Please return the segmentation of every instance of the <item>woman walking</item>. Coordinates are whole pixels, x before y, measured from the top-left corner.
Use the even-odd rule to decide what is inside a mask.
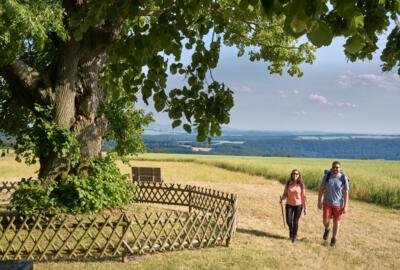
[[[281,197],[280,202],[281,204],[283,200],[286,200],[285,211],[286,209],[286,222],[289,228],[289,236],[292,242],[296,241],[299,220],[303,209],[304,209],[304,216],[307,213],[305,191],[304,182],[303,182],[300,171],[294,168],[291,173],[288,182],[286,183],[284,191]]]

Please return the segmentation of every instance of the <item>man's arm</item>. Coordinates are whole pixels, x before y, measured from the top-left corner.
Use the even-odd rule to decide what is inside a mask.
[[[343,212],[341,213],[346,213],[348,209],[349,196],[349,192],[350,191],[346,190],[342,193],[344,193],[344,199]]]
[[[319,190],[318,196],[318,200],[317,205],[318,209],[322,209],[322,201],[323,193],[325,192],[325,188],[323,184],[321,184]]]

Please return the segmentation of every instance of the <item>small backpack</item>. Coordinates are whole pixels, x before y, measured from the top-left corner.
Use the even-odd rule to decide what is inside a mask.
[[[324,171],[325,185],[326,185],[330,178],[331,174],[331,170],[326,170]],[[346,176],[343,171],[344,170],[340,170],[341,176],[340,178],[343,186],[347,185],[346,184]],[[350,187],[350,180],[347,176],[348,184]]]

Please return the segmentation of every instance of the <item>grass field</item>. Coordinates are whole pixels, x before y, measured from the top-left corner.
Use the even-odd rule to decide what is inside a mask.
[[[134,164],[135,160],[152,160],[175,161],[192,161],[203,164],[207,164],[230,170],[248,173],[254,175],[260,175],[266,178],[279,180],[281,183],[285,183],[291,170],[295,167],[301,171],[306,184],[307,188],[317,190],[320,184],[325,169],[329,169],[333,160],[329,159],[299,158],[263,157],[221,156],[197,155],[159,154],[146,154],[136,157],[130,164]],[[366,160],[340,160],[346,175],[350,178],[351,186],[351,190],[350,194],[351,198],[360,200],[394,208],[400,209],[400,161]]]
[[[207,162],[211,164],[219,162],[248,168],[248,170],[258,169],[265,164],[266,172],[278,174],[280,169],[285,177],[293,167],[298,167],[308,176],[307,169],[320,166],[322,170],[330,165],[331,160],[295,159],[260,159],[258,164],[252,163],[253,158],[241,158],[221,157],[199,157],[201,163],[174,161],[131,161],[132,166],[142,166],[161,167],[163,179],[168,182],[198,185],[238,194],[239,198],[239,218],[236,238],[230,247],[223,247],[162,253],[131,258],[124,263],[114,261],[80,262],[36,263],[35,270],[87,269],[85,270],[149,269],[329,269],[396,269],[400,264],[398,253],[400,249],[400,211],[355,200],[350,200],[349,211],[344,218],[336,249],[331,249],[322,239],[321,211],[316,208],[317,193],[307,189],[309,214],[301,218],[299,232],[299,241],[293,244],[288,239],[288,233],[283,227],[278,199],[283,190],[283,185],[277,181],[268,180],[258,172],[247,173],[230,171],[206,164]],[[186,156],[146,155],[139,158],[165,159],[170,158],[178,159],[187,158]],[[354,187],[353,167],[357,161],[353,164],[347,160],[342,162],[344,168],[350,175]],[[9,176],[16,176],[20,172],[34,175],[34,169],[20,168],[21,171],[7,172]],[[0,171],[9,166],[4,159],[0,159]],[[130,172],[129,166],[119,163],[121,170],[126,173]],[[394,170],[389,163],[387,171]],[[366,164],[360,161],[360,166]]]
[[[336,249],[331,249],[322,239],[322,232],[321,211],[316,208],[317,193],[308,190],[309,214],[301,217],[299,233],[299,241],[293,244],[288,240],[288,233],[283,227],[278,199],[283,190],[283,185],[276,181],[267,181],[264,177],[251,175],[245,173],[228,171],[220,168],[203,164],[180,162],[146,161],[136,161],[135,166],[142,166],[161,167],[163,177],[166,182],[182,183],[208,187],[238,194],[239,198],[239,220],[236,238],[230,247],[221,247],[198,250],[190,250],[156,254],[132,258],[126,263],[115,262],[65,263],[39,263],[35,269],[42,270],[61,270],[73,269],[100,270],[113,269],[233,269],[396,269],[400,263],[398,252],[400,248],[400,238],[398,232],[400,225],[400,212],[372,204],[351,200],[348,213],[344,218]],[[128,173],[130,167],[120,164],[122,170]]]

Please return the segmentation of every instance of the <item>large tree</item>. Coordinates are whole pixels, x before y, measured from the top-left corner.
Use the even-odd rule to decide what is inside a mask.
[[[346,36],[345,52],[350,60],[370,58],[377,47],[378,35],[388,28],[391,18],[396,26],[390,35],[382,57],[384,70],[389,70],[399,63],[399,27],[397,18],[400,8],[400,0],[262,0],[129,0],[1,0],[0,8],[0,131],[16,137],[16,153],[30,162],[40,161],[39,177],[48,182],[65,179],[68,174],[79,174],[84,171],[88,159],[99,155],[103,138],[115,140],[119,154],[137,152],[142,126],[150,121],[151,117],[133,107],[139,97],[147,104],[152,97],[156,111],[167,111],[173,127],[182,126],[188,132],[195,128],[198,140],[205,140],[221,133],[220,125],[229,123],[229,111],[233,105],[232,90],[213,79],[212,70],[217,66],[221,46],[237,47],[239,57],[247,53],[252,61],[265,60],[271,73],[287,72],[292,75],[302,75],[299,65],[304,62],[312,63],[314,46],[308,43],[300,44],[296,39],[305,34],[316,47],[328,45],[335,36]],[[181,89],[167,89],[167,78],[174,75],[182,77],[186,82]],[[189,61],[182,58],[183,53],[192,55]]]

